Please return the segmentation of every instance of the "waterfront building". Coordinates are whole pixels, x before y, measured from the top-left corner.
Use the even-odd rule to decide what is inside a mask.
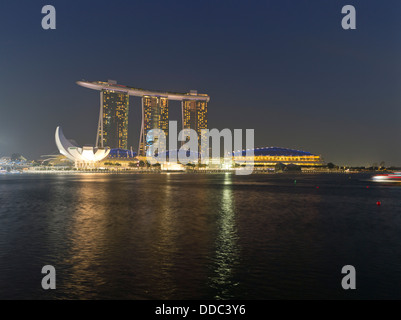
[[[132,149],[130,150],[118,148],[114,149],[111,149],[106,159],[114,159],[131,160],[135,159],[137,155]]]
[[[295,150],[283,148],[273,147],[267,147],[263,148],[255,148],[253,151],[254,155],[251,157],[246,157],[246,150],[240,150],[233,152],[233,160],[234,164],[240,165],[245,162],[243,161],[252,162],[253,160],[254,166],[274,166],[278,164],[288,165],[307,166],[323,166],[325,163],[320,155],[316,155],[306,151]]]
[[[188,93],[181,93],[141,89],[118,84],[114,81],[109,80],[108,82],[94,81],[96,82],[78,81],[77,84],[84,87],[100,91],[101,93],[101,100],[99,120],[96,142],[96,146],[127,149],[128,113],[128,96],[142,97],[142,118],[138,151],[139,156],[145,156],[148,146],[155,142],[150,136],[147,142],[147,133],[152,129],[162,129],[166,135],[166,141],[168,141],[168,130],[169,100],[182,101],[182,122],[183,128],[189,128],[194,129],[200,137],[200,129],[207,129],[207,104],[211,98],[206,94],[200,94],[193,90]],[[118,110],[119,116],[113,118],[113,113],[105,113],[105,109]],[[117,119],[113,123],[107,120],[107,116],[111,119]],[[206,137],[204,136],[199,139],[199,145]],[[114,145],[117,140],[120,145]],[[110,97],[105,101],[105,97]],[[111,129],[112,128],[117,128],[117,130]]]
[[[75,163],[75,168],[92,168],[100,161],[107,157],[110,152],[110,148],[105,148],[93,147],[87,146],[79,147],[71,142],[71,140],[66,139],[62,131],[61,127],[57,127],[55,134],[55,141],[60,153]]]
[[[140,136],[139,150],[139,154],[145,156],[150,145],[156,142],[152,135],[148,135],[149,131],[153,129],[159,129],[163,130],[166,139],[166,143],[164,145],[160,144],[160,146],[163,150],[167,150],[167,143],[169,126],[168,113],[168,97],[152,96],[143,96],[142,99],[142,122]]]
[[[102,89],[100,93],[100,107],[98,127],[96,139],[96,147],[103,147],[127,149],[128,147],[128,123],[129,101],[129,96],[126,91],[111,89]],[[116,82],[109,80],[109,84],[116,84]]]
[[[182,115],[183,123],[182,125],[183,129],[191,129],[195,130],[198,136],[198,152],[202,151],[201,150],[201,143],[206,143],[207,136],[200,131],[203,129],[207,129],[207,101],[195,100],[182,100]],[[191,91],[191,93],[196,94],[196,92]]]
[[[98,166],[103,169],[131,169],[129,170],[136,169],[139,165],[139,160],[137,157],[137,153],[133,152],[133,150],[121,149],[111,149],[107,157],[100,162]]]

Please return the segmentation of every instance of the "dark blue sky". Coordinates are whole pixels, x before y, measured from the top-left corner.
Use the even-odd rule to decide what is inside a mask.
[[[67,137],[74,139],[80,144],[94,144],[99,102],[98,93],[75,85],[75,81],[83,79],[92,81],[114,79],[120,83],[143,88],[184,92],[193,89],[209,94],[209,128],[255,128],[255,146],[275,146],[299,149],[321,154],[328,161],[346,165],[366,165],[383,161],[388,165],[401,165],[401,4],[400,0],[372,1],[273,0],[255,1],[188,1],[147,0],[141,1],[66,1],[52,0],[46,1],[15,0],[2,2],[0,13],[0,157],[17,151],[33,159],[56,151],[54,132],[57,125],[61,125]],[[139,132],[140,99],[130,98],[129,144],[137,149]],[[57,30],[46,31],[41,28],[41,7],[47,4],[53,4],[57,11]],[[357,30],[345,31],[341,28],[341,8],[347,4],[355,5],[357,12]],[[170,120],[179,120],[179,103],[171,102]]]

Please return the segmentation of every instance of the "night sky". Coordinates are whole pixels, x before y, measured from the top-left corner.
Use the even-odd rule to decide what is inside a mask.
[[[210,128],[255,129],[255,147],[274,146],[303,150],[322,155],[326,161],[342,165],[370,165],[384,161],[388,165],[401,165],[401,1],[300,0],[228,1],[223,0],[175,1],[162,0],[124,1],[61,1],[3,0],[0,6],[0,157],[17,152],[31,159],[57,152],[54,140],[55,127],[61,125],[67,138],[74,139],[81,145],[94,144],[99,110],[99,93],[76,85],[76,81],[84,79],[91,81],[114,79],[119,83],[139,88],[183,92],[193,89],[211,96],[208,115]],[[129,145],[137,150],[140,126],[140,98],[130,98]],[[357,12],[357,30],[341,29],[342,6],[353,4]],[[43,30],[41,8],[47,4],[54,5],[57,11],[57,30]],[[179,102],[170,102],[170,120],[180,120]]]

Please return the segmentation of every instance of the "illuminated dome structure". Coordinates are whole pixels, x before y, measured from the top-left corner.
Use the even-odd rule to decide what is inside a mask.
[[[137,153],[132,151],[132,150],[117,148],[112,148],[109,153],[107,157],[107,159],[124,159],[131,160],[136,158],[137,154]]]
[[[246,157],[246,150],[239,150],[233,152],[233,162],[240,164],[245,161],[253,161],[255,166],[274,166],[279,163],[286,165],[313,166],[321,166],[325,164],[321,156],[310,153],[311,152],[283,148],[273,147],[267,147],[263,148],[257,148],[253,149],[254,157]]]
[[[97,148],[85,146],[83,147],[79,147],[73,144],[70,140],[66,139],[62,131],[61,127],[57,127],[55,134],[55,141],[60,153],[69,159],[75,162],[76,167],[84,168],[93,167],[95,163],[100,161],[107,157],[110,152],[110,148]]]

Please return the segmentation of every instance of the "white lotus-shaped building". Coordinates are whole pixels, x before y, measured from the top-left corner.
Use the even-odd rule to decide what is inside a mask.
[[[79,167],[84,166],[90,166],[106,158],[110,152],[109,148],[80,147],[73,144],[67,139],[65,137],[60,126],[56,128],[55,138],[56,144],[61,154],[65,156],[69,159],[75,162],[75,165]]]

